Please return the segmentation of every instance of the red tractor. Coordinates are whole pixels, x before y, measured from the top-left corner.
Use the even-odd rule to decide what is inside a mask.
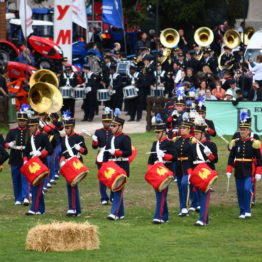
[[[28,47],[35,59],[37,68],[43,68],[50,69],[53,71],[58,72],[61,70],[62,66],[63,53],[61,48],[57,44],[50,40],[46,39],[42,37],[31,35],[28,39]],[[11,42],[7,41],[0,41],[0,61],[2,60],[5,64],[9,61],[15,61],[16,57],[21,53],[20,49],[16,45]]]

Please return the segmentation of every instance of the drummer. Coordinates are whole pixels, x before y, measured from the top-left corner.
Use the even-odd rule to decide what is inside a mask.
[[[103,115],[102,113],[102,123],[103,127],[99,129],[97,129],[92,137],[92,148],[95,149],[100,148],[100,150],[104,147],[105,147],[108,141],[112,135],[112,131],[110,127],[111,122],[112,120],[112,116],[110,108],[105,108],[105,111]],[[100,180],[99,182],[99,187],[101,199],[100,198],[102,206],[103,205],[107,205],[109,200],[108,196],[106,192],[106,186]],[[101,165],[97,162],[97,166],[99,170]],[[112,191],[110,195],[110,200],[113,201],[112,196]]]
[[[30,159],[34,157],[39,157],[43,163],[43,164],[47,165],[47,156],[52,154],[53,151],[51,143],[50,143],[47,135],[40,132],[39,127],[39,117],[33,117],[28,120],[28,124],[31,136],[26,145],[24,156],[23,158],[24,164]],[[43,191],[42,192],[43,186],[43,180],[39,185],[35,186],[32,185],[31,189],[32,195],[32,203],[30,208],[26,215],[40,215],[45,213],[45,205]]]
[[[60,88],[65,86],[69,87],[74,88],[76,87],[78,83],[77,76],[73,71],[72,66],[68,65],[66,65],[65,68],[65,70],[63,74],[61,74],[59,82],[60,82],[59,84]],[[75,111],[75,100],[72,96],[72,98],[63,98],[63,106],[61,110],[61,112],[68,110],[70,110],[73,118]]]
[[[60,166],[62,167],[66,162],[68,160],[73,157],[78,157],[83,163],[82,155],[86,155],[88,152],[87,148],[85,144],[84,137],[74,132],[75,124],[75,119],[70,117],[70,113],[68,112],[63,112],[64,124],[65,131],[66,135],[62,139],[62,156],[60,160]],[[79,191],[77,185],[73,187],[67,182],[68,205],[68,210],[66,216],[81,216],[81,209]]]
[[[192,152],[193,168],[202,163],[206,163],[212,170],[215,170],[215,165],[218,161],[217,148],[216,144],[206,139],[206,132],[207,126],[204,121],[195,125],[194,130],[194,134],[196,139],[202,143],[193,144],[192,148]],[[200,213],[199,220],[194,224],[197,226],[204,226],[208,224],[208,214],[210,197],[211,191],[209,188],[207,192],[202,191],[196,186],[200,205]]]
[[[104,155],[103,162],[113,161],[122,168],[126,171],[128,178],[129,176],[129,163],[128,158],[132,153],[131,141],[130,137],[122,132],[125,120],[119,117],[120,111],[118,108],[115,112],[115,116],[110,125],[113,135],[109,139],[106,145],[106,151]],[[123,198],[124,188],[120,189],[120,190],[113,193],[113,202],[110,215],[107,216],[107,219],[112,220],[124,219],[124,205]]]
[[[154,165],[155,163],[162,162],[168,169],[173,170],[173,163],[175,160],[174,142],[168,139],[166,132],[166,126],[164,123],[156,124],[155,131],[157,141],[154,141],[151,149],[151,153],[148,160],[148,169]],[[152,222],[154,224],[159,224],[164,223],[168,221],[168,210],[167,199],[168,187],[163,190],[164,191],[158,192],[160,191],[155,190],[156,198],[156,208],[154,218]]]

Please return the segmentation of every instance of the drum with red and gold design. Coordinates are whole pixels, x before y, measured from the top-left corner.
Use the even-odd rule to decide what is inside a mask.
[[[113,161],[110,161],[102,163],[101,167],[98,172],[98,179],[103,183],[110,189],[114,192],[118,191],[123,188],[127,180],[127,178],[126,171],[123,169]]]
[[[88,167],[86,167],[77,157],[73,157],[66,161],[66,162],[60,169],[60,171],[59,171],[62,176],[64,176],[68,183],[73,187],[77,185],[82,179],[84,179],[89,171]]]
[[[29,159],[26,164],[23,165],[20,169],[21,172],[33,186],[39,185],[45,177],[49,174],[49,170],[47,166],[41,161],[39,157],[34,157],[30,159]]]
[[[174,176],[173,172],[166,167],[163,163],[159,162],[151,166],[145,175],[145,180],[156,190],[160,192],[167,188],[172,181],[174,180]]]
[[[207,164],[203,163],[199,164],[194,168],[191,176],[190,177],[190,183],[194,185],[196,187],[201,191],[203,192],[207,192],[211,186],[213,182],[217,179],[218,175],[218,174],[216,171],[211,169]]]

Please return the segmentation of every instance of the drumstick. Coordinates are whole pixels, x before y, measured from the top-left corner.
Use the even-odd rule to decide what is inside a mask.
[[[229,192],[230,178],[228,176],[227,185],[227,192]]]
[[[106,149],[108,150],[104,150],[104,152],[110,152],[111,149]],[[115,151],[119,150],[121,149],[115,149]]]
[[[157,154],[157,152],[147,152],[144,154]],[[163,152],[166,152],[166,150],[163,150]]]
[[[71,149],[75,148],[76,145],[78,145],[82,144],[82,140],[80,143],[76,144],[75,145],[71,147]],[[63,154],[69,151],[67,150],[66,149],[63,153]]]

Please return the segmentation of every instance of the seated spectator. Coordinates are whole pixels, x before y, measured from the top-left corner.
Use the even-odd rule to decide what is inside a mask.
[[[213,101],[218,99],[213,95],[212,96],[211,91],[208,87],[208,89],[206,89],[205,95],[203,97],[204,100],[213,100]]]
[[[22,51],[22,53],[14,60],[17,62],[23,63],[29,65],[33,66],[35,65],[35,61],[34,57],[30,54],[30,50],[27,47],[23,46],[20,48]]]
[[[237,97],[236,92],[236,91],[240,89],[236,86],[236,81],[233,79],[229,81],[229,86],[230,86],[229,90],[231,90],[234,98],[236,98]]]
[[[228,89],[225,94],[224,102],[225,101],[236,101],[236,97],[235,99],[233,96],[232,90]]]
[[[195,81],[193,73],[193,68],[189,67],[187,67],[186,70],[186,74],[185,81],[191,82],[194,86],[195,82]]]
[[[262,88],[258,81],[254,81],[256,82],[253,82],[251,92],[250,90],[249,99],[251,101],[262,101]]]
[[[208,87],[206,80],[200,80],[199,86],[196,90],[196,93],[197,97],[202,96],[204,96],[206,92],[206,90]]]
[[[225,97],[225,91],[222,87],[221,83],[220,82],[216,82],[215,88],[211,91],[212,95],[214,95],[217,99],[218,100],[223,100]]]

